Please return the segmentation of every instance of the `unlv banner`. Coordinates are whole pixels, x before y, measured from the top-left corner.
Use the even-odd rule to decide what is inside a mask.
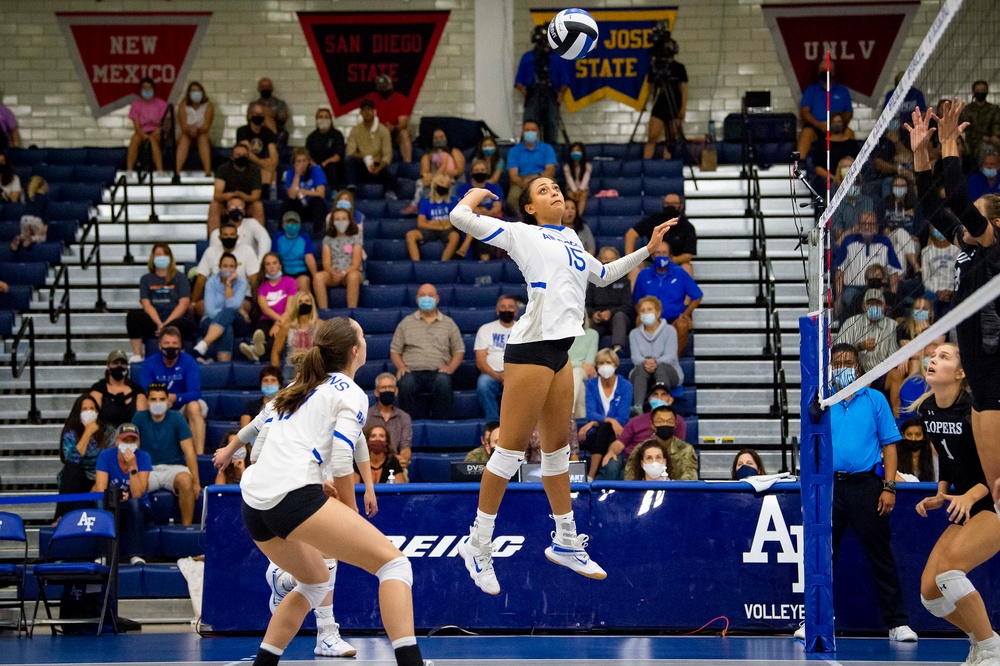
[[[816,80],[818,65],[828,51],[834,64],[835,80],[849,89],[854,99],[872,106],[880,104],[882,93],[890,86],[891,74],[888,68],[895,63],[913,17],[920,4],[919,0],[897,2],[867,3],[853,2],[763,5],[762,10],[776,45],[777,51],[794,97],[797,101],[805,89]]]
[[[106,13],[67,12],[55,14],[69,45],[75,68],[84,84],[85,95],[95,118],[131,104],[137,97],[141,79],[147,76],[155,81],[158,97],[171,100],[177,82],[183,83],[206,30],[211,13]]]
[[[384,73],[392,78],[395,93],[405,98],[400,115],[410,115],[449,16],[449,11],[430,12],[298,13],[299,20],[312,53],[335,116],[339,116],[357,108],[364,97],[374,97],[376,79]]]
[[[650,63],[649,50],[652,45],[651,39],[654,23],[666,20],[672,31],[678,7],[660,7],[635,9],[588,10],[599,25],[599,40],[593,51],[583,58],[567,63],[570,85],[565,102],[568,110],[574,112],[607,97],[638,110],[643,110],[648,93],[647,75]],[[547,25],[558,12],[551,10],[532,10],[534,25]]]

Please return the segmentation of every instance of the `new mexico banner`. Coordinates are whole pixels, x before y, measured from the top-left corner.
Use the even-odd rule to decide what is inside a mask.
[[[599,42],[591,53],[575,62],[567,62],[570,84],[565,102],[568,110],[574,112],[602,99],[609,98],[639,110],[644,107],[648,92],[647,76],[650,62],[648,51],[652,45],[651,35],[654,24],[659,21],[667,21],[672,31],[678,7],[655,7],[636,9],[587,9],[599,25]],[[551,10],[531,10],[535,25],[547,24],[558,12]]]
[[[870,3],[844,2],[816,4],[775,4],[762,6],[763,15],[771,31],[779,57],[795,99],[799,99],[803,90],[816,80],[817,66],[828,50],[835,67],[835,80],[848,88],[855,100],[871,105],[879,105],[883,91],[889,87],[891,76],[890,67],[896,62],[899,51],[908,33],[909,24],[921,2],[909,1]]]
[[[65,12],[55,14],[68,43],[75,68],[83,83],[86,98],[94,116],[101,116],[128,105],[137,98],[141,79],[148,76],[155,82],[158,96],[168,100],[172,98],[176,82],[183,85],[212,13],[109,13]]]
[[[401,113],[406,116],[411,112],[428,70],[449,15],[448,11],[412,12],[321,13],[299,12],[298,17],[335,115],[339,116],[360,106],[361,99],[375,96],[375,80],[382,74],[390,75],[394,83],[394,92],[405,97],[405,104],[401,104]]]

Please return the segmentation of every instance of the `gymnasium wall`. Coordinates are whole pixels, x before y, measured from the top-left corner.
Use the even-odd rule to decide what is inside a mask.
[[[70,61],[68,47],[53,15],[58,11],[209,11],[214,12],[190,76],[203,84],[216,105],[215,141],[232,142],[248,101],[256,97],[256,80],[266,74],[276,81],[276,93],[291,106],[293,143],[300,143],[312,128],[315,108],[328,104],[295,13],[299,11],[389,11],[448,10],[452,12],[414,111],[415,118],[425,115],[474,115],[473,59],[475,33],[491,28],[474,24],[473,0],[337,0],[106,0],[98,4],[67,0],[4,0],[0,5],[0,87],[4,101],[18,114],[24,143],[54,146],[125,146],[132,131],[125,108],[95,121],[85,103],[82,86]],[[702,135],[710,117],[720,125],[726,114],[738,110],[742,93],[748,89],[770,89],[776,109],[794,111],[798,100],[792,100],[760,10],[761,0],[681,0],[655,1],[587,0],[586,7],[679,6],[675,35],[681,47],[679,58],[689,73],[688,135]],[[564,115],[571,136],[588,141],[625,141],[638,118],[635,110],[605,99],[577,113]],[[513,0],[515,58],[529,48],[530,8],[565,8],[567,0]],[[906,65],[939,8],[942,0],[922,0],[896,68]],[[856,108],[857,127],[865,132],[873,117],[870,109]],[[345,130],[358,121],[353,113],[335,120]],[[520,102],[515,104],[515,128],[520,120]]]

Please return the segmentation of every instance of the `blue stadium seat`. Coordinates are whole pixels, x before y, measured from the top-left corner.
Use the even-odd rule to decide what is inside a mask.
[[[384,309],[365,309],[359,308],[353,310],[352,314],[354,318],[362,328],[366,334],[387,333],[393,333],[401,317],[400,310],[396,308]]]
[[[601,223],[599,230],[595,230],[594,233],[598,233],[602,236],[617,236],[624,237],[625,233],[635,225],[638,220],[633,216],[600,216]]]
[[[663,211],[663,201],[664,195],[654,196],[656,195],[647,195],[642,198],[643,203],[642,208],[642,215],[649,215]]]
[[[462,342],[465,349],[467,358],[474,358],[474,346],[476,335],[477,334],[469,333],[467,334],[462,334]]]
[[[480,308],[465,308],[455,307],[453,308],[443,308],[445,314],[451,317],[459,328],[462,333],[476,333],[482,325],[496,319],[496,314],[493,308],[486,309]]]
[[[410,483],[446,483],[451,481],[451,466],[453,462],[462,462],[468,452],[462,451],[457,453],[439,453],[417,452],[412,455],[408,472],[408,479]],[[479,445],[469,446],[469,450]]]
[[[588,153],[588,160],[592,167],[591,178],[599,178],[603,176],[616,177],[620,175],[620,162],[615,161],[593,156]]]
[[[496,302],[500,295],[500,284],[479,286],[475,285],[461,284],[454,287],[454,302],[456,307],[469,307],[486,308],[495,307]]]
[[[75,220],[53,220],[48,223],[46,240],[49,242],[58,243],[67,246],[74,244],[76,240],[76,234],[80,224]]]
[[[176,564],[148,564],[139,566],[142,570],[142,598],[184,598],[190,595],[186,580]]]
[[[87,156],[86,163],[93,165],[110,166],[116,169],[124,169],[126,165],[126,157],[127,149],[123,147],[103,148],[97,148],[91,147],[87,149]],[[226,159],[228,159],[228,150],[226,150]]]
[[[29,308],[31,300],[32,287],[24,285],[10,285],[9,291],[5,292],[0,292],[0,310],[6,310],[21,311]]]
[[[667,194],[671,194],[675,193],[683,196],[684,192],[684,181],[683,177],[668,177],[660,178],[645,176],[642,179],[642,185],[643,191],[646,196],[657,196],[662,197]]]
[[[477,394],[473,391],[456,391],[454,395],[453,410],[453,414],[456,419],[479,419],[483,418],[483,412]]]
[[[413,263],[413,281],[418,284],[429,283],[436,285],[455,284],[458,280],[459,266],[459,262],[423,261]]]
[[[600,236],[595,238],[596,246],[600,248],[609,246],[617,249],[620,255],[624,255],[624,238],[621,234],[614,236]]]
[[[402,198],[395,200],[391,200],[385,201],[386,210],[385,217],[394,219],[404,217],[408,217],[412,218],[417,217],[415,213],[404,216],[401,211],[410,204],[410,200]]]
[[[33,174],[41,176],[50,183],[62,183],[73,182],[74,178],[74,165],[62,165],[46,164],[34,167]]]
[[[247,404],[261,396],[260,389],[256,390],[230,391],[223,391],[219,396],[215,414],[210,414],[215,420],[238,420],[243,416]],[[251,414],[251,416],[256,416],[256,414]]]
[[[365,247],[370,259],[381,261],[404,261],[410,259],[405,240],[377,240],[372,245],[369,251],[369,243],[365,241]]]
[[[12,147],[7,149],[7,157],[11,165],[16,167],[23,166],[35,166],[47,163],[48,149],[40,148],[16,148]],[[23,187],[28,186],[26,181],[22,183]]]
[[[213,363],[200,366],[200,371],[201,381],[203,390],[228,388],[231,385],[232,363]]]
[[[8,337],[13,335],[14,314],[13,311],[7,310],[0,310],[0,337]]]
[[[367,277],[371,284],[405,284],[413,281],[413,263],[409,259],[402,261],[369,261],[367,265]]]
[[[630,159],[621,162],[621,169],[620,176],[627,178],[637,178],[643,174],[643,161],[638,159]]]
[[[407,291],[407,286],[402,284],[393,284],[391,285],[366,285],[361,287],[360,304],[362,308],[396,308],[411,305],[413,301],[408,301],[406,297]]]
[[[390,363],[386,363],[382,361],[369,361],[362,367],[357,370],[355,376],[355,381],[363,390],[370,391],[374,389],[375,379],[378,375],[387,370],[391,372],[395,373],[395,367]]]
[[[74,220],[80,223],[86,223],[89,217],[89,213],[91,205],[90,201],[50,201],[48,208],[48,215],[50,219],[69,220]]]
[[[503,268],[502,281],[506,283],[524,283],[524,278],[515,261],[509,260],[505,260],[503,263]]]
[[[476,389],[479,373],[474,358],[469,360],[468,355],[453,375],[453,391],[467,391]],[[495,313],[491,313],[492,316],[495,320]]]
[[[686,434],[686,442],[697,445],[699,442],[699,428],[698,417],[694,415],[690,416],[685,416],[685,423],[687,431]]]
[[[213,461],[213,455],[216,448],[213,443],[208,442],[205,449],[213,452],[196,456],[199,479],[203,480],[202,484],[205,488],[213,481],[217,473]],[[208,481],[208,483],[203,482]]]
[[[202,256],[207,249],[209,245],[209,241],[206,239],[202,240],[195,240],[196,248],[196,257],[195,259],[196,263],[201,261]]]
[[[644,176],[655,178],[674,177],[683,177],[683,161],[678,159],[664,160],[651,159],[653,160],[643,160],[642,165],[642,172]]]
[[[185,557],[190,557],[204,554],[205,548],[204,544],[205,536],[200,526],[164,525],[160,527],[160,541],[159,556],[165,559],[176,560]]]
[[[682,397],[676,399],[673,405],[674,411],[685,417],[685,421],[689,416],[695,416],[697,412],[697,388],[693,386],[684,388]]]
[[[363,236],[374,239],[380,237],[381,229],[381,224],[384,220],[374,217],[366,217],[363,222],[359,226],[359,230]]]
[[[436,284],[439,297],[439,307],[447,307],[452,305],[454,301],[454,285],[450,284]],[[415,305],[418,291],[421,285],[416,282],[407,286],[407,290],[406,303]],[[404,316],[408,312],[407,307],[403,309]]]
[[[346,289],[342,287],[328,287],[327,290],[328,304],[331,309],[346,309],[347,302],[346,299]],[[361,289],[365,289],[363,285]]]
[[[154,525],[163,525],[168,523],[178,509],[177,499],[173,492],[165,489],[159,489],[148,493],[149,504],[150,510],[148,516]],[[154,535],[154,539],[158,537],[158,532]]]
[[[522,282],[517,283],[501,283],[501,294],[513,296],[521,303],[526,304],[528,300],[527,285]]]
[[[220,391],[211,390],[207,391],[202,391],[201,398],[205,403],[208,409],[209,418],[215,418],[215,414],[221,393]]]
[[[479,420],[470,420],[432,421],[423,421],[424,431],[422,440],[418,447],[418,442],[414,438],[413,449],[446,449],[467,451],[479,446],[483,422]]]
[[[627,159],[627,148],[626,144],[606,144],[595,144],[594,149],[599,149],[602,156],[611,158],[620,161]]]
[[[48,265],[43,262],[35,262],[9,263],[5,262],[0,265],[0,280],[12,285],[40,286],[45,284],[48,273]]]
[[[384,196],[384,189],[381,184],[373,183],[363,183],[358,185],[357,192],[357,197],[362,200],[381,200]]]
[[[416,190],[416,182],[414,179],[406,178],[401,178],[397,180],[396,192],[399,198],[403,200],[411,201],[414,197]]]
[[[716,144],[717,146],[718,160],[720,164],[741,164],[743,157],[743,148],[742,143],[734,143],[720,142]]]
[[[33,244],[29,247],[20,249],[15,252],[11,251],[8,244],[0,245],[0,262],[44,262],[51,266],[61,264],[61,243],[43,242]]]
[[[477,284],[480,279],[484,277],[489,277],[490,283],[494,284],[502,282],[503,265],[495,261],[468,261],[464,262],[460,262],[458,267],[459,281],[465,284]]]
[[[30,181],[34,171],[33,166],[16,166],[12,168],[14,172],[18,177],[24,190],[27,190],[27,185]],[[50,194],[54,186],[50,184]]]
[[[283,202],[279,200],[264,199],[262,202],[265,213],[265,217],[267,221],[273,220],[279,222],[282,215],[282,210]]]
[[[84,183],[65,183],[59,189],[59,200],[64,202],[77,201],[84,201],[93,205],[100,203],[102,195],[102,188],[100,184],[82,182]]]
[[[420,257],[422,261],[437,261],[442,257],[445,247],[444,243],[437,241],[425,242],[419,245]]]
[[[695,375],[695,359],[692,357],[681,357],[679,360],[680,365],[685,375],[684,386],[696,386]]]
[[[377,237],[381,239],[405,239],[407,232],[416,228],[414,221],[410,220],[385,219],[380,221],[379,235]]]
[[[260,372],[268,364],[264,363],[240,362],[233,362],[231,366],[232,370],[230,384],[223,388],[257,389],[259,389],[260,383]]]
[[[355,209],[367,217],[372,217],[382,219],[387,217],[385,213],[385,204],[384,200],[356,200],[355,205]]]
[[[390,346],[393,334],[366,334],[365,338],[367,343],[367,358],[372,361],[387,360],[389,359]]]
[[[233,430],[239,430],[239,420],[230,421],[208,420],[206,422],[206,435],[205,433],[206,448],[214,451],[226,437],[227,433]]]
[[[116,171],[116,167],[109,165],[105,166],[88,164],[75,166],[74,175],[77,182],[82,183],[89,183],[104,186],[109,186],[113,184]]]
[[[24,213],[26,208],[24,203],[15,203],[7,202],[5,203],[0,203],[0,220],[14,222],[19,222]]]
[[[420,160],[416,160],[408,163],[404,162],[399,162],[396,164],[397,172],[397,178],[404,178],[416,180],[420,178]]]
[[[87,148],[49,148],[46,163],[48,165],[68,165],[73,166],[87,163],[88,153]]]
[[[618,197],[616,198],[604,198],[595,200],[598,204],[597,209],[602,216],[636,216],[641,214],[642,204],[641,198],[637,197]],[[588,210],[590,210],[590,202],[588,202]]]

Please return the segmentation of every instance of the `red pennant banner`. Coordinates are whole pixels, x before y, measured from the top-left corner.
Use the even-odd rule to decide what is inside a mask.
[[[817,66],[829,50],[835,68],[835,80],[849,89],[854,99],[872,106],[880,104],[882,93],[890,86],[892,73],[887,69],[894,64],[920,1],[911,1],[872,3],[824,3],[763,5],[762,10],[775,42],[778,54],[795,99],[799,99],[805,89],[816,80]]]
[[[353,13],[348,12],[326,13],[299,12],[298,16],[335,116],[339,116],[359,107],[362,98],[375,98],[375,81],[382,73],[392,77],[394,90],[406,99],[400,106],[401,116],[411,113],[449,16],[449,11],[432,12],[375,12]]]
[[[55,14],[69,46],[75,67],[83,83],[86,97],[95,118],[131,104],[137,98],[141,78],[148,77],[155,81],[158,97],[172,99],[177,83],[185,84],[188,71],[204,35],[211,13],[106,13],[69,12]]]

